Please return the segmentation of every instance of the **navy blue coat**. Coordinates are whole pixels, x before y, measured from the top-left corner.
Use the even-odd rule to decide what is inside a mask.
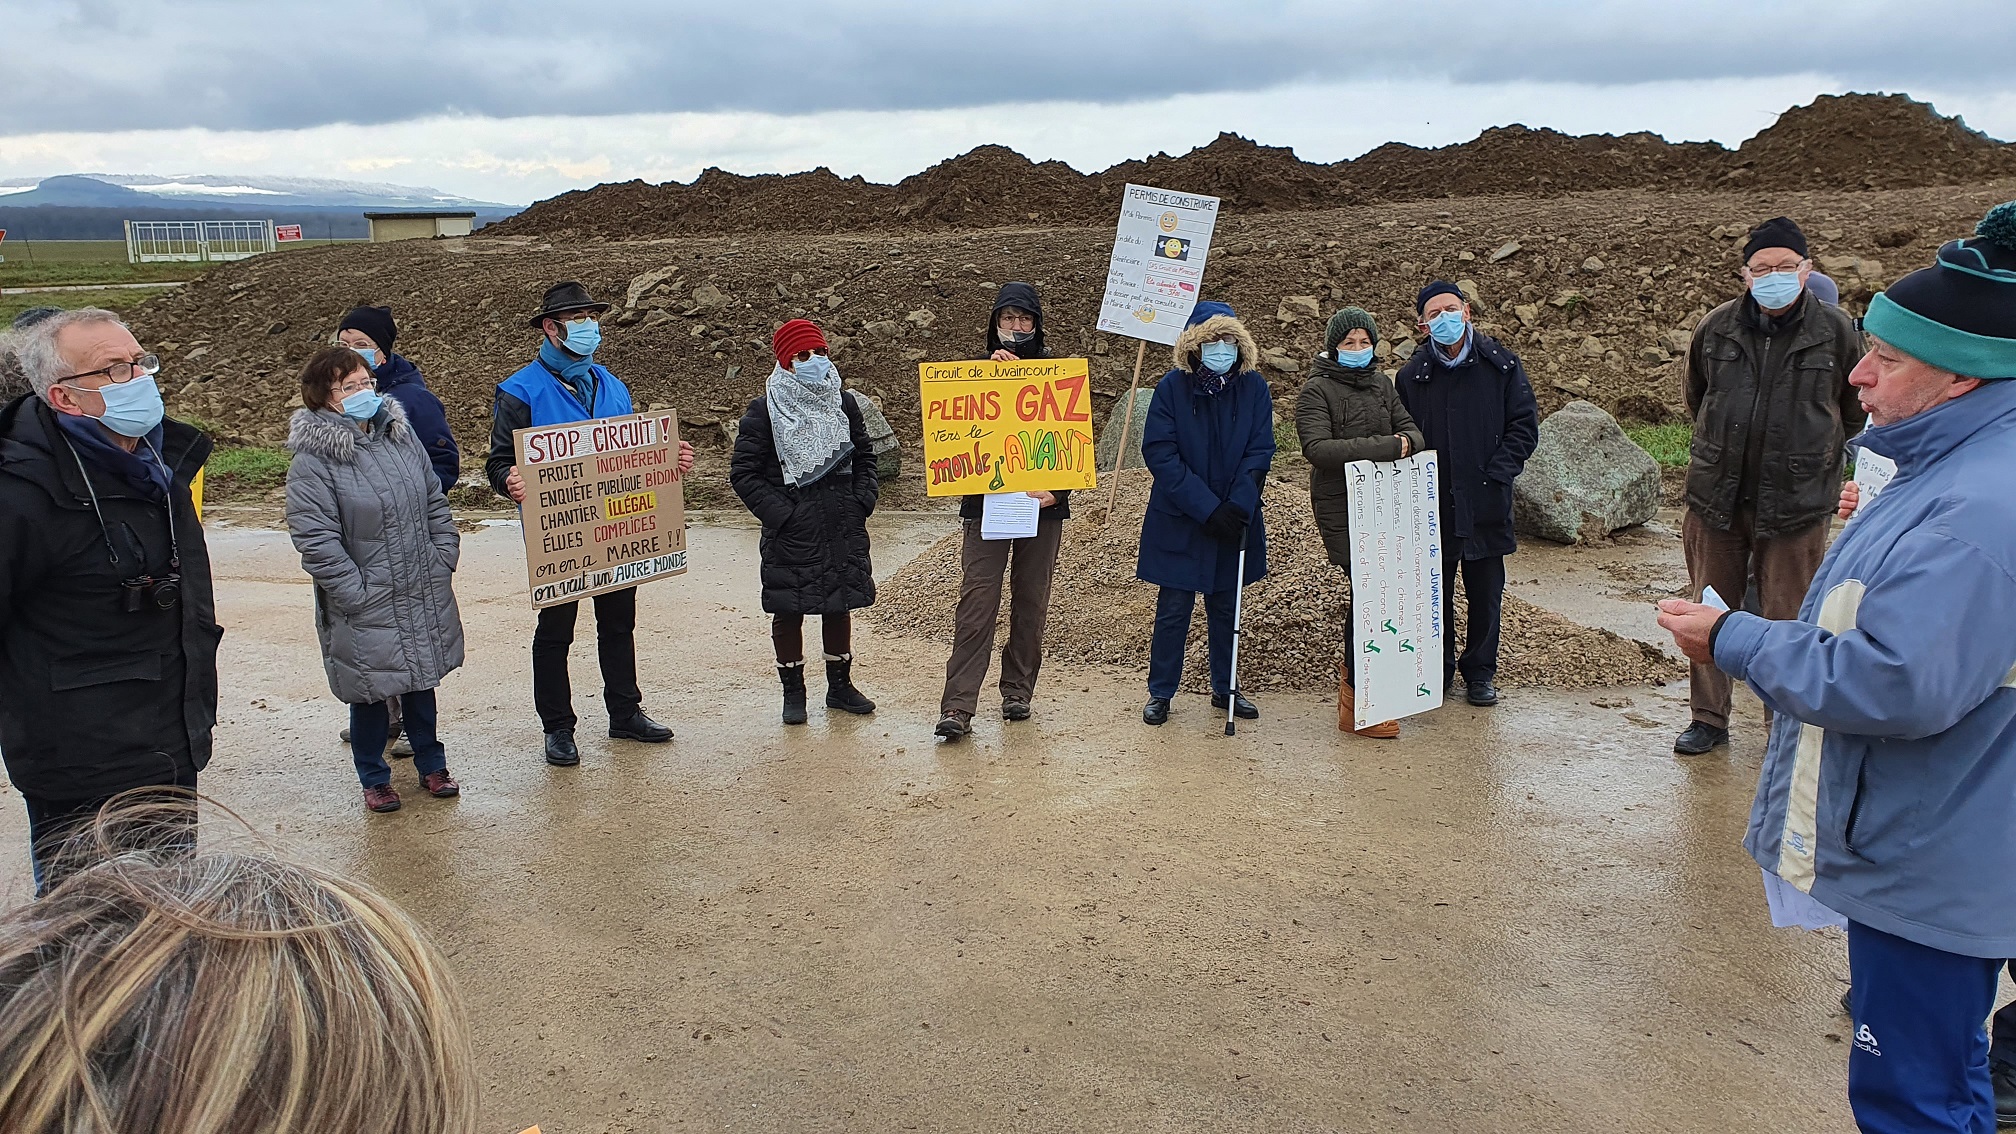
[[[424,447],[444,494],[455,485],[459,477],[459,450],[448,424],[442,403],[426,386],[421,374],[414,363],[393,352],[377,369],[374,375],[378,392],[399,402],[406,415],[407,422]]]
[[[1449,369],[1431,341],[1422,345],[1396,375],[1396,390],[1429,446],[1438,453],[1440,508],[1447,556],[1471,560],[1511,554],[1516,548],[1513,520],[1513,484],[1537,445],[1538,414],[1532,389],[1518,357],[1493,338],[1474,332],[1474,349],[1462,365]]]
[[[1236,588],[1238,547],[1205,535],[1201,524],[1227,500],[1248,513],[1246,584],[1266,575],[1266,544],[1260,487],[1275,452],[1271,393],[1258,371],[1240,373],[1215,397],[1197,396],[1192,373],[1176,368],[1164,375],[1153,394],[1142,436],[1142,457],[1154,480],[1142,531],[1136,576],[1151,584],[1211,594]]]

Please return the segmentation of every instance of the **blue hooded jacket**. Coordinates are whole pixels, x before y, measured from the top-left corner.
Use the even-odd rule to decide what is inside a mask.
[[[377,391],[399,402],[406,414],[407,422],[423,445],[445,495],[459,479],[460,454],[446,418],[443,404],[427,387],[419,370],[411,361],[395,353],[390,353],[374,373]]]
[[[1252,338],[1227,304],[1199,302],[1173,351],[1177,367],[1164,375],[1154,392],[1142,434],[1142,457],[1154,480],[1142,530],[1136,577],[1153,584],[1208,594],[1231,590],[1262,578],[1268,569],[1260,483],[1270,468],[1275,449],[1271,391],[1257,370],[1258,354]],[[1223,390],[1214,395],[1198,394],[1196,382],[1201,344],[1224,333],[1236,333],[1241,354]],[[1233,504],[1250,516],[1246,531],[1247,562],[1243,581],[1238,578],[1238,547],[1207,536],[1201,525],[1223,501]]]
[[[1946,952],[1981,958],[2016,957],[2016,604],[2016,381],[1996,381],[1918,415],[1865,432],[1853,444],[1896,460],[1898,475],[1852,517],[1820,566],[1797,620],[1775,622],[1737,611],[1721,621],[1712,643],[1717,666],[1748,684],[1776,715],[1745,843],[1757,862],[1852,921]]]

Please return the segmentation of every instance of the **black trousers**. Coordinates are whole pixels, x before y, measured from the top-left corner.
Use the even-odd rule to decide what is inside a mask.
[[[594,595],[597,649],[604,688],[604,701],[612,723],[626,720],[641,709],[634,644],[636,593],[635,587]],[[536,709],[546,733],[574,729],[578,723],[572,705],[568,657],[573,640],[579,601],[545,608],[539,611],[532,649],[533,692]]]
[[[38,898],[60,882],[67,874],[88,864],[90,855],[78,853],[64,844],[94,823],[102,806],[120,792],[79,800],[57,800],[25,795],[32,868]],[[167,851],[192,851],[195,844],[197,813],[193,802],[181,793],[163,793],[159,799],[136,795],[131,802],[140,805],[189,802],[189,807],[163,807],[144,830],[119,831],[119,847],[135,846]],[[197,776],[193,770],[183,775],[165,774],[163,779],[131,787],[155,787],[196,790]]]
[[[1506,577],[1503,556],[1462,560],[1459,555],[1444,558],[1445,616],[1444,620],[1445,654],[1444,674],[1446,687],[1460,671],[1466,684],[1494,680],[1497,674],[1503,599]],[[1455,632],[1454,583],[1460,571],[1468,606],[1468,616],[1463,651],[1458,656]]]

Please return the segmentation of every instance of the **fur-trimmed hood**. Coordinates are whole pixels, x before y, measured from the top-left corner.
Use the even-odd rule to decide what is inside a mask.
[[[1172,348],[1172,357],[1176,368],[1194,374],[1201,368],[1200,351],[1203,343],[1229,332],[1236,334],[1240,352],[1239,361],[1233,373],[1238,374],[1259,369],[1260,357],[1254,340],[1243,322],[1234,316],[1214,314],[1203,321],[1185,328]]]
[[[338,411],[301,408],[293,415],[285,448],[292,453],[305,453],[337,464],[352,464],[356,459],[358,441],[364,436],[360,426]],[[397,439],[410,431],[405,411],[397,400],[387,396],[373,422],[384,429],[388,438]]]

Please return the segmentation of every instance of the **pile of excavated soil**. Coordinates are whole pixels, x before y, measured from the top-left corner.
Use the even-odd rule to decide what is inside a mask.
[[[1301,161],[1291,149],[1263,146],[1229,133],[1182,156],[1159,154],[1087,175],[1055,160],[1038,164],[1003,146],[983,146],[890,186],[837,176],[824,167],[802,174],[745,176],[709,169],[690,184],[626,182],[570,193],[541,202],[488,230],[494,234],[572,240],[736,233],[906,231],[1111,223],[1121,187],[1131,182],[1220,196],[1231,213],[1289,212],[1382,202],[1498,195],[1550,196],[1606,189],[1682,191],[1707,188],[1852,189],[1962,184],[2016,175],[2016,150],[1904,95],[1821,96],[1812,105],[1793,108],[1734,152],[1716,143],[1671,143],[1649,133],[1575,136],[1517,125],[1490,129],[1471,141],[1431,150],[1390,143],[1353,160],[1324,165]]]
[[[809,315],[826,328],[842,376],[881,403],[907,447],[919,438],[917,362],[974,356],[999,282],[1023,278],[1041,288],[1053,353],[1089,357],[1100,414],[1128,384],[1136,343],[1094,331],[1112,238],[1110,227],[1025,227],[984,233],[781,235],[574,244],[488,238],[323,247],[228,264],[134,311],[139,338],[166,360],[163,381],[174,413],[200,419],[226,437],[277,445],[298,394],[297,371],[353,303],[391,304],[401,329],[396,349],[416,361],[443,402],[473,470],[486,448],[494,384],[532,359],[538,336],[523,324],[552,280],[575,278],[615,303],[599,358],[629,383],[642,406],[674,407],[705,457],[694,490],[720,489],[728,432],[770,372],[769,335],[785,319]],[[1393,367],[1413,348],[1413,296],[1428,278],[1470,281],[1481,324],[1523,356],[1544,412],[1580,396],[1627,418],[1656,421],[1680,413],[1687,333],[1711,307],[1737,294],[1741,236],[1754,221],[1785,212],[1799,219],[1855,312],[1876,287],[1929,260],[1940,241],[1968,232],[1990,205],[2016,195],[2016,182],[1953,189],[1810,193],[1590,193],[1568,197],[1478,198],[1223,218],[1205,291],[1238,307],[1268,358],[1264,370],[1286,419],[1331,311],[1353,302],[1377,315]],[[1149,349],[1143,383],[1152,384],[1169,364],[1165,348]],[[1286,299],[1304,296],[1318,316]]]
[[[1270,575],[1244,591],[1240,685],[1251,691],[1286,686],[1304,690],[1332,689],[1337,680],[1349,583],[1346,571],[1328,562],[1309,505],[1306,485],[1278,476],[1270,479],[1265,501]],[[1127,476],[1111,521],[1103,515],[1107,489],[1078,494],[1060,551],[1045,650],[1048,660],[1146,670],[1157,589],[1135,579],[1136,558],[1150,480],[1138,471]],[[1684,673],[1683,668],[1653,645],[1588,628],[1507,595],[1503,619],[1500,680],[1509,685],[1574,688],[1663,683]],[[899,570],[879,588],[878,603],[859,614],[883,630],[950,642],[961,577],[960,552],[963,535],[956,529]],[[1186,660],[1185,688],[1207,692],[1205,620],[1200,607],[1193,620]],[[1006,598],[998,634],[1006,636]]]

